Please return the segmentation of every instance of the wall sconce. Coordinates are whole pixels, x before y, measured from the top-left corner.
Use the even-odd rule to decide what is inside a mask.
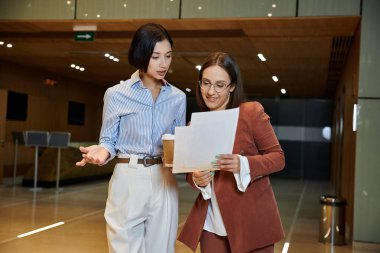
[[[45,78],[44,83],[44,85],[49,86],[56,86],[58,82],[55,80],[47,78]]]

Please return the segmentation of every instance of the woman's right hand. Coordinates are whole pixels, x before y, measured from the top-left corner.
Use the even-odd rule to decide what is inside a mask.
[[[213,171],[200,171],[196,172],[193,172],[192,175],[193,180],[196,185],[200,187],[204,187],[208,185],[212,179],[213,177],[215,172]]]
[[[79,148],[82,153],[82,155],[83,159],[75,164],[78,166],[83,166],[88,163],[97,165],[101,165],[104,164],[109,157],[110,155],[108,151],[105,148],[98,145],[94,145],[86,147],[81,147]]]

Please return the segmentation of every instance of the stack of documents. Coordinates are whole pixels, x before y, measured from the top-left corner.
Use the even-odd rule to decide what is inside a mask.
[[[208,170],[216,170],[212,166],[212,162],[216,160],[216,155],[223,154],[232,154],[236,131],[239,112],[239,108],[234,109],[206,112],[193,113],[191,119],[191,125],[184,127],[175,127],[175,134],[174,156],[173,167],[173,173],[181,173]]]

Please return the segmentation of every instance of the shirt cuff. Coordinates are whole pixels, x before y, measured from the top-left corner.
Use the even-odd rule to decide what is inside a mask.
[[[103,163],[99,165],[102,166],[106,164],[116,156],[117,155],[113,153],[109,150],[111,150],[109,146],[103,143],[98,145],[104,148],[108,151],[110,155],[109,158]]]
[[[238,155],[240,159],[240,172],[233,173],[235,178],[238,189],[242,192],[245,192],[251,180],[249,163],[247,157],[239,155]]]
[[[200,187],[194,182],[194,178],[193,180],[195,187],[197,187],[201,192],[203,199],[206,200],[211,199],[211,186],[209,182],[205,187]]]

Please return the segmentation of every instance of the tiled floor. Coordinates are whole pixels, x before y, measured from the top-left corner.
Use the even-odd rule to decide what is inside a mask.
[[[105,224],[103,216],[105,202],[107,194],[107,181],[101,181],[64,187],[63,191],[56,193],[55,189],[44,189],[38,192],[33,192],[26,188],[18,185],[14,187],[6,180],[0,188],[0,253],[7,253],[61,253],[65,252],[76,253],[102,253],[107,252],[105,229]],[[350,245],[332,247],[328,244],[318,243],[318,228],[320,204],[318,200],[320,195],[328,193],[328,182],[304,182],[289,180],[272,179],[272,183],[279,205],[286,234],[285,240],[277,244],[275,248],[276,253],[281,253],[285,242],[290,242],[288,253],[372,253],[368,251],[362,251],[352,250]],[[179,177],[180,195],[179,231],[185,220],[197,193],[186,185],[182,177]],[[59,222],[64,222],[64,224],[26,237],[18,238],[17,235]],[[191,251],[177,241],[176,248],[176,253],[186,253]]]

